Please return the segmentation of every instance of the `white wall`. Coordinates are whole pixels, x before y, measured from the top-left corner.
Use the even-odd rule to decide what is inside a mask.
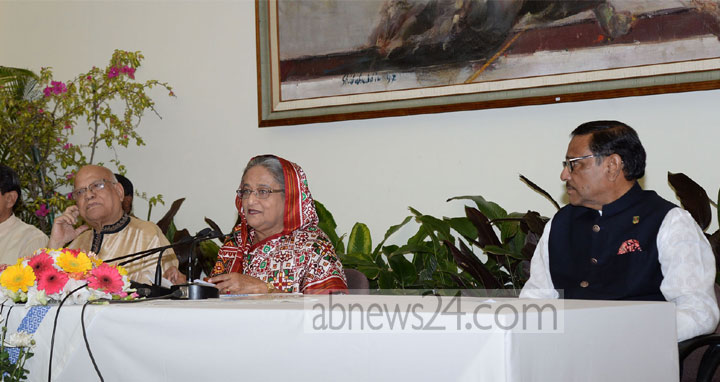
[[[718,171],[719,114],[720,90],[586,102],[269,128],[257,129],[254,3],[248,0],[225,1],[102,1],[0,2],[0,64],[38,70],[43,66],[53,66],[57,78],[65,81],[95,65],[105,66],[114,49],[141,50],[147,59],[137,74],[138,79],[158,79],[172,84],[178,97],[173,100],[160,91],[152,93],[163,120],[147,115],[139,132],[147,142],[146,147],[117,150],[135,187],[150,194],[162,193],[168,204],[153,212],[153,220],[159,219],[175,198],[188,197],[177,218],[177,225],[195,231],[204,227],[203,219],[206,215],[228,229],[237,217],[232,202],[244,164],[255,154],[274,153],[298,163],[307,171],[312,194],[332,211],[342,232],[349,232],[356,220],[367,223],[377,241],[388,227],[399,222],[408,214],[407,205],[437,216],[457,216],[463,213],[462,202],[444,202],[450,196],[479,194],[513,211],[536,210],[549,217],[555,208],[520,182],[517,175],[525,174],[560,200],[564,192],[559,176],[571,129],[583,122],[596,119],[619,119],[636,128],[648,152],[648,165],[644,185],[675,201],[666,179],[666,171],[684,172],[707,189],[714,199],[720,186]],[[145,216],[147,207],[137,201],[136,215]],[[398,239],[411,235],[410,228],[398,234]]]

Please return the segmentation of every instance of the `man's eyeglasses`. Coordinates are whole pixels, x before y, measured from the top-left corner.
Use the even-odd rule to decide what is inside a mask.
[[[581,156],[580,157],[570,158],[564,161],[562,161],[563,168],[568,167],[569,171],[569,172],[573,173],[574,167],[575,162],[585,159],[595,157],[594,153],[589,155]]]
[[[110,183],[113,184],[118,183],[104,179],[102,179],[92,183],[86,187],[73,190],[72,193],[74,199],[76,200],[84,196],[87,192],[89,190],[95,193],[105,188],[106,183]]]
[[[259,189],[255,190],[247,189],[240,189],[236,191],[238,196],[243,200],[245,200],[249,198],[251,194],[255,193],[256,197],[259,199],[267,199],[273,193],[285,192],[281,189],[274,190],[272,189]]]

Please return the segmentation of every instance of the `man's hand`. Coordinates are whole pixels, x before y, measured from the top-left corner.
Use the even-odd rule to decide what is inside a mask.
[[[179,271],[178,267],[172,266],[164,271],[164,277],[170,281],[174,285],[182,284],[186,283],[187,279],[185,275]]]
[[[51,232],[47,247],[52,248],[59,248],[67,244],[89,228],[86,224],[74,229],[74,225],[78,222],[79,210],[77,206],[74,205],[67,208],[62,215],[55,219]]]

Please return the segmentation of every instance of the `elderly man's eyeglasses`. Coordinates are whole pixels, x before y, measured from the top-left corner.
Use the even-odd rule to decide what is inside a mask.
[[[255,190],[247,189],[240,189],[236,191],[238,196],[243,200],[245,200],[249,198],[251,194],[255,193],[256,197],[259,199],[267,199],[273,193],[277,193],[284,192],[284,190],[280,189],[275,190],[271,189],[261,189],[263,188]]]
[[[595,157],[594,153],[589,155],[587,155],[578,157],[570,158],[562,162],[563,168],[567,167],[572,174],[573,171],[575,162],[585,159]]]
[[[86,187],[81,188],[73,190],[72,193],[74,199],[78,199],[86,194],[88,190],[89,190],[95,193],[105,188],[106,183],[115,184],[118,182],[110,181],[105,179],[101,179],[92,183]]]

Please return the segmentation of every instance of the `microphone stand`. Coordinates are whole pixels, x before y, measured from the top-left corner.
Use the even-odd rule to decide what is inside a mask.
[[[171,292],[176,293],[179,289],[180,295],[179,299],[184,299],[195,300],[213,298],[219,298],[219,290],[214,286],[199,284],[191,280],[193,273],[193,265],[196,259],[196,249],[199,242],[208,239],[206,238],[192,241],[188,266],[189,283],[176,285],[171,286]]]
[[[174,286],[170,289],[161,286],[162,272],[162,256],[165,250],[185,244],[192,243],[188,275],[192,278],[192,264],[194,261],[194,255],[196,244],[202,241],[225,236],[223,234],[212,230],[209,227],[197,233],[195,236],[186,238],[165,246],[150,249],[106,260],[106,262],[125,260],[117,265],[122,266],[160,252],[157,263],[154,283],[150,287],[149,297],[160,296],[170,294],[178,289]],[[210,290],[200,292],[200,296],[209,296],[207,297],[198,297],[190,299],[197,299],[215,297],[219,296],[217,288],[205,286],[201,287],[214,289],[214,293]],[[133,281],[135,287],[147,288],[146,284],[137,283]],[[199,296],[196,290],[198,288],[193,288],[193,296]],[[183,285],[194,285],[199,287],[202,285],[197,285],[193,283]],[[182,296],[188,298],[187,294]]]

